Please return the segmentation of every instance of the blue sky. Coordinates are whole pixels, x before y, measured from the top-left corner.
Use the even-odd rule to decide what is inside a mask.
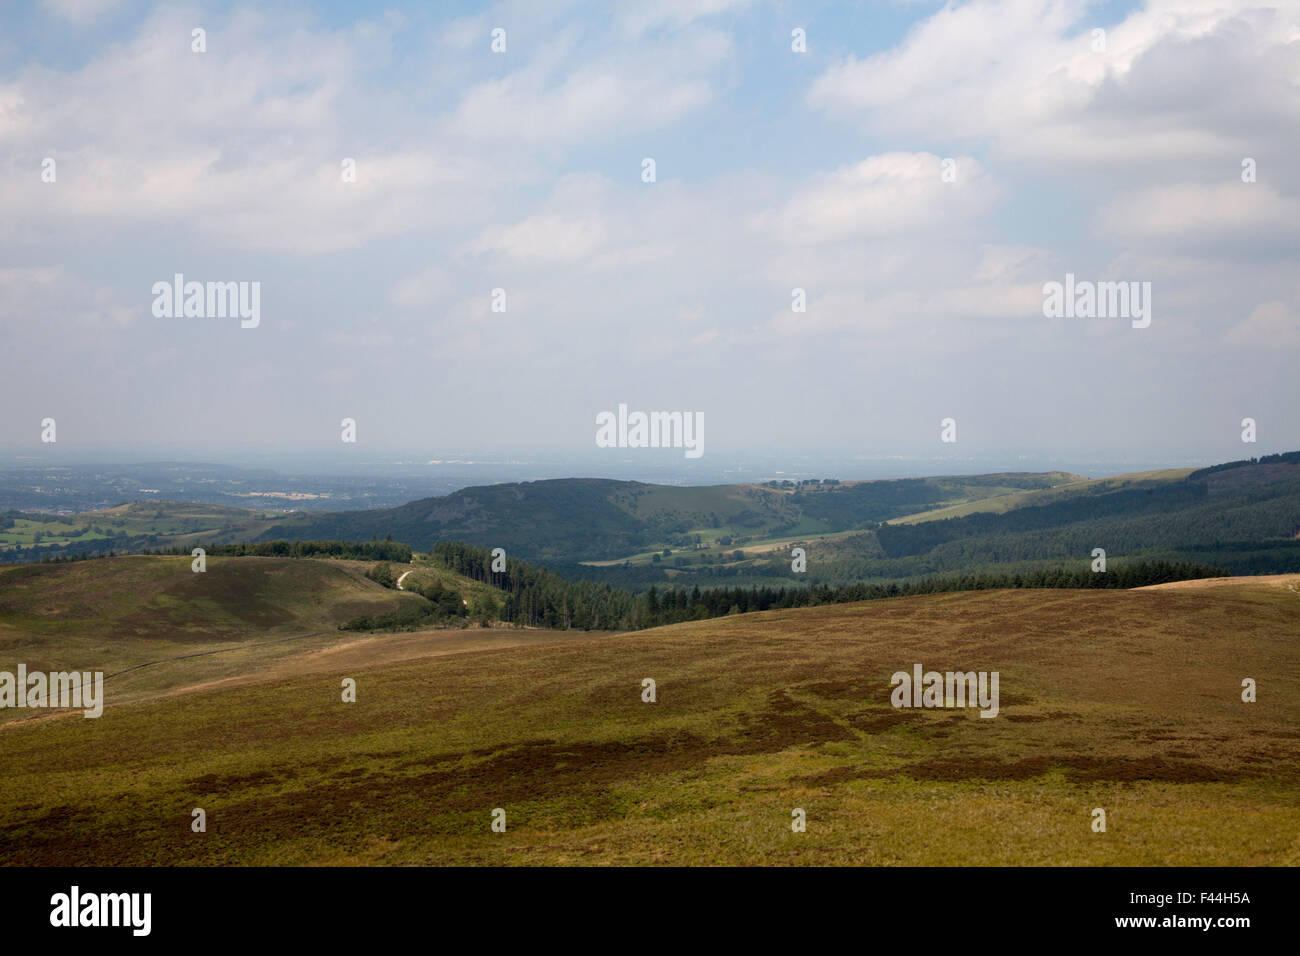
[[[337,449],[340,419],[354,417],[362,446],[418,455],[493,449],[594,453],[595,415],[617,407],[704,412],[710,454],[936,455],[1219,460],[1300,447],[1300,188],[1300,2],[1224,0],[770,3],[721,0],[591,3],[241,5],[45,0],[0,13],[0,313],[0,444],[39,456],[41,419],[56,418],[62,456],[84,448],[187,448]],[[1042,287],[1070,272],[1084,280],[1151,282],[1152,324],[1139,330],[1124,318],[1044,318]],[[154,317],[150,287],[180,271],[190,280],[260,282],[262,322]],[[958,420],[957,446],[938,444],[944,417]],[[1257,419],[1258,444],[1240,442],[1242,418]],[[490,311],[492,289],[506,289],[506,313]],[[342,181],[340,162],[356,158],[357,182]],[[792,289],[805,289],[807,312],[791,312]],[[807,53],[791,50],[792,29],[806,30]],[[656,182],[641,181],[643,158],[656,160]],[[192,29],[206,30],[206,52],[191,50]],[[506,52],[490,50],[494,28],[506,30]],[[1242,182],[1244,159],[1255,160],[1256,181]],[[56,181],[41,180],[44,160],[56,161]]]

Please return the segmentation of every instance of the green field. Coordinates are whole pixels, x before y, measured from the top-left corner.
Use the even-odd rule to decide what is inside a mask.
[[[1184,479],[1192,473],[1193,469],[1167,469],[1094,479],[1083,479],[1076,475],[1073,479],[1050,488],[1025,490],[1007,489],[970,500],[889,520],[888,524],[913,524],[983,513],[1000,514],[1020,508],[1043,505],[1069,497],[1102,494],[1109,492],[1139,488],[1149,488]]]
[[[91,546],[98,550],[139,550],[145,548],[193,547],[200,544],[254,540],[283,516],[231,507],[170,502],[135,503],[66,516],[35,515],[11,512],[0,527],[0,560],[15,549],[36,546]]]
[[[289,654],[249,655],[233,675],[219,655],[139,671],[184,667],[183,679],[109,689],[104,717],[27,716],[1,724],[0,857],[6,864],[841,864],[1252,865],[1300,863],[1300,595],[1294,578],[1208,587],[1185,585],[1137,591],[1009,591],[954,593],[739,616],[618,635],[472,629],[395,635],[339,636]],[[154,597],[93,571],[86,580],[28,578],[23,600],[3,574],[4,659],[89,669]],[[935,670],[997,670],[1001,677],[1001,714],[982,720],[974,710],[893,709],[889,676],[916,663]],[[187,642],[172,635],[192,611],[167,623],[152,610],[130,642]],[[273,628],[303,628],[315,602],[304,595]],[[211,609],[203,642],[229,637],[223,613]],[[281,578],[262,592],[285,602],[305,584]],[[111,614],[101,625],[91,613],[61,627],[55,619],[103,603]],[[1258,680],[1258,703],[1241,701],[1242,678]],[[339,699],[344,677],[357,681],[357,703]],[[1091,811],[1106,809],[1108,832],[1092,833]],[[658,702],[642,703],[642,679],[657,681]],[[196,806],[207,810],[208,832],[189,829]],[[507,832],[490,830],[493,808],[506,810]],[[791,832],[794,809],[807,812],[807,833]],[[180,601],[162,566],[146,569]]]

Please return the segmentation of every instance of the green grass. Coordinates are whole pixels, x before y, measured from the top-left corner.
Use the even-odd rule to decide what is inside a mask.
[[[1300,863],[1300,592],[1261,584],[1207,589],[971,592],[740,616],[623,635],[576,636],[471,632],[375,637],[265,665],[250,661],[241,683],[211,685],[192,673],[197,689],[123,702],[110,693],[103,718],[57,717],[0,726],[7,772],[0,779],[0,859],[11,864],[844,864],[1247,865]],[[889,705],[889,675],[918,661],[928,668],[1000,671],[1003,712],[992,721],[965,710],[896,710]],[[527,635],[540,642],[495,649],[479,642]],[[1244,676],[1259,680],[1259,702],[1239,700]],[[208,833],[189,831],[193,807],[208,811]],[[343,677],[357,680],[357,703],[339,700]],[[790,832],[791,810],[807,810],[808,832]],[[1107,809],[1108,833],[1092,833],[1090,812]],[[489,831],[494,807],[507,810],[507,833]],[[641,702],[641,681],[658,681],[658,703]]]
[[[120,539],[119,547],[139,547],[143,538],[152,538],[152,548],[189,547],[210,542],[227,543],[254,539],[281,518],[267,513],[223,506],[165,502],[138,502],[46,521],[28,517],[14,516],[12,528],[0,529],[0,556],[17,546],[99,543],[107,550]],[[38,533],[43,537],[38,543],[35,539]]]
[[[1005,489],[989,489],[988,495],[893,519],[885,523],[894,524],[914,524],[981,513],[1001,514],[1019,508],[1048,504],[1063,498],[1079,494],[1094,494],[1136,487],[1149,487],[1186,478],[1195,469],[1167,469],[1094,479],[1082,479],[1067,481],[1055,487],[1029,490]]]

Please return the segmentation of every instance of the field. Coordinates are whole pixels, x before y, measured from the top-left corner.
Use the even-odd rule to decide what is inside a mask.
[[[282,516],[232,507],[159,501],[146,503],[138,502],[65,516],[12,512],[0,522],[0,561],[31,547],[84,549],[93,551],[155,549],[178,547],[189,548],[201,544],[254,540]]]
[[[1010,489],[971,500],[888,520],[889,524],[913,524],[983,513],[1002,514],[1018,508],[1044,505],[1064,498],[1138,488],[1148,488],[1185,479],[1194,469],[1167,469],[1094,479],[1084,479],[1076,475],[1056,486],[1049,488],[1022,490]]]
[[[1300,863],[1300,594],[1290,578],[1132,591],[1009,591],[953,593],[741,616],[618,635],[478,630],[331,638],[270,659],[246,658],[239,673],[204,672],[203,657],[187,663],[184,682],[134,687],[126,700],[110,682],[103,718],[48,714],[0,724],[0,858],[7,864],[840,864],[1252,865]],[[889,704],[890,675],[919,663],[927,669],[999,671],[1001,713],[992,720],[961,709],[895,709]],[[49,627],[21,649],[27,661],[91,667],[90,648]],[[191,810],[207,811],[207,833],[190,832]],[[1258,702],[1240,699],[1245,677],[1258,681]],[[642,702],[642,679],[657,681],[657,703]],[[1107,832],[1092,832],[1092,813],[1099,806],[1107,813]],[[791,832],[792,810],[806,811],[807,832]],[[357,702],[342,703],[340,684],[355,679]],[[493,809],[506,810],[506,832],[490,830]]]

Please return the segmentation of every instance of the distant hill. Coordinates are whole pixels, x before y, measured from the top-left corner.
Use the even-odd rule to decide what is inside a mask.
[[[440,541],[461,541],[543,564],[565,576],[626,587],[752,585],[768,582],[839,585],[855,581],[882,581],[991,570],[1016,571],[1091,562],[1093,549],[1104,549],[1109,560],[1169,561],[1213,565],[1237,574],[1300,572],[1300,453],[1197,470],[1181,469],[1090,479],[1065,473],[989,475],[842,483],[777,483],[683,488],[594,479],[569,479],[473,488],[388,510],[293,516],[263,529],[264,538],[333,538],[364,540],[388,535],[421,551]],[[807,572],[792,571],[791,548],[801,546],[807,554]]]
[[[509,557],[541,565],[566,578],[631,589],[830,585],[915,580],[937,575],[1025,572],[1090,565],[1096,548],[1110,561],[1182,563],[1216,567],[1235,574],[1300,572],[1300,451],[1195,470],[1178,469],[1090,479],[1067,473],[999,474],[854,482],[814,481],[682,487],[603,479],[572,478],[476,487],[387,509],[282,515],[200,506],[149,502],[72,517],[0,515],[0,561],[277,540],[373,542],[387,538],[425,553],[442,541],[506,550]],[[794,547],[803,548],[806,566],[798,571],[791,560]]]
[[[698,543],[723,547],[778,535],[812,535],[861,529],[892,518],[932,508],[1080,480],[1078,475],[1056,472],[1044,474],[1010,474],[852,482],[681,487],[602,479],[560,479],[467,488],[446,496],[419,500],[393,509],[294,516],[264,529],[262,540],[313,538],[361,540],[388,535],[423,552],[439,540],[457,540],[485,547],[503,547],[511,554],[532,561],[571,561],[621,559],[651,548],[692,548]]]

